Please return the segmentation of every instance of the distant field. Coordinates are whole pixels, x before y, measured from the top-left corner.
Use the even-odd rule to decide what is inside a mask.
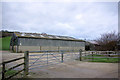
[[[3,44],[1,45],[3,46],[0,45],[0,50],[9,50],[10,43],[11,37],[2,37],[4,38],[0,38],[0,44]]]

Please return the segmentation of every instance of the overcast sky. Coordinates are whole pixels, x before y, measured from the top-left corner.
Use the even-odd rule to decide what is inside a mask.
[[[81,39],[95,39],[99,37],[100,35],[100,34],[109,32],[113,31],[118,32],[118,3],[116,2],[103,2],[105,3],[99,2],[68,2],[70,3],[56,2],[18,2],[4,2],[2,5],[2,28],[4,30],[14,31],[27,32],[48,33],[46,34],[58,35],[69,36]]]

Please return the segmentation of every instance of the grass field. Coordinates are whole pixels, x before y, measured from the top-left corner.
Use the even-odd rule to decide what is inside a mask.
[[[0,44],[3,44],[1,45],[3,46],[0,45],[0,50],[9,50],[11,37],[2,37],[4,38],[0,38]]]
[[[85,56],[81,59],[86,60],[84,59],[88,60],[86,59],[92,59],[87,61],[92,62],[100,62],[113,63],[117,63],[119,61],[118,58],[114,58],[110,57],[109,58],[104,56],[105,55],[95,55],[91,56],[93,55],[87,55],[89,56]],[[103,57],[101,58],[96,58],[98,57]],[[92,58],[93,56],[93,60]],[[116,57],[116,56],[115,55],[115,57]]]

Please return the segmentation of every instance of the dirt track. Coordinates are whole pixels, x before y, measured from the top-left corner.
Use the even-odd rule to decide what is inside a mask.
[[[28,76],[36,78],[37,76],[37,78],[42,77],[47,78],[45,77],[50,78],[118,78],[118,65],[113,63],[93,63],[87,62],[73,61],[74,62],[70,62],[59,64],[60,65],[49,66],[45,68],[40,68],[32,70],[33,73],[35,73],[35,74],[31,74]]]
[[[49,67],[38,68],[31,70],[29,75],[28,76],[32,78],[118,78],[118,64],[116,63],[102,63],[86,62],[82,62],[74,60],[75,61],[61,63],[56,65],[48,66]],[[18,53],[19,54],[12,53],[14,54],[6,52],[7,53],[3,55],[4,60],[9,59],[16,58],[14,57],[22,56],[22,54]]]

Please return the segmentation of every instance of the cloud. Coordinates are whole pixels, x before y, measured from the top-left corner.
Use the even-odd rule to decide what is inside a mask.
[[[80,15],[76,15],[75,18],[77,19],[81,19],[82,18],[82,14],[78,14]]]
[[[23,32],[36,32],[40,33],[44,32],[49,34],[60,35],[72,36],[76,38],[89,39],[94,39],[100,35],[101,34],[106,32],[115,31],[117,32],[118,27],[118,23],[117,18],[118,20],[117,1],[116,3],[114,2],[109,3],[109,2],[102,3],[96,2],[73,2],[65,3],[59,2],[61,3],[55,2],[39,2],[41,3],[35,2],[16,2],[18,3],[12,2],[2,3],[3,12],[1,13],[3,13],[2,18],[3,16],[2,22],[3,20],[3,27],[1,28],[13,31],[15,30]]]

